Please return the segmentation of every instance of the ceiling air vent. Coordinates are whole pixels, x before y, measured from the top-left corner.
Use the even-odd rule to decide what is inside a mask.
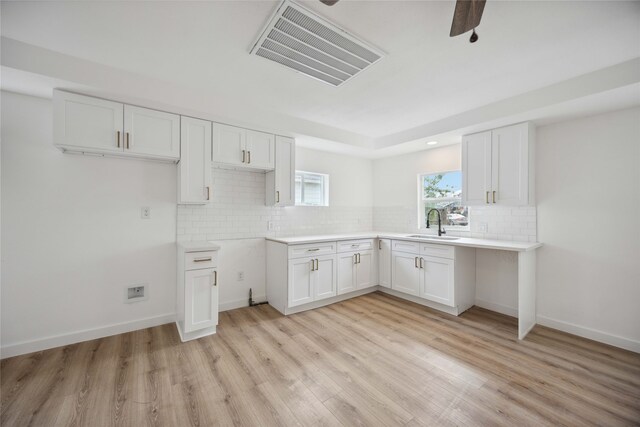
[[[339,86],[360,73],[383,57],[382,52],[364,43],[331,23],[289,0],[285,0],[276,11],[250,53],[278,63],[306,75],[334,86]]]

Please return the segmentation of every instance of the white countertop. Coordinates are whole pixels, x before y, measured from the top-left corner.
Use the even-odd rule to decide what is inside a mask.
[[[182,242],[177,242],[178,247],[181,251],[186,253],[193,252],[210,251],[219,250],[220,246],[216,244],[209,241],[186,241]]]
[[[350,234],[319,235],[311,236],[279,237],[267,237],[268,240],[290,245],[332,241],[336,241],[371,238],[385,238],[397,240],[404,240],[422,242],[432,244],[439,244],[453,246],[461,246],[488,249],[516,251],[526,251],[535,250],[543,245],[537,242],[520,242],[471,238],[467,238],[461,237],[455,240],[441,240],[412,238],[407,236],[411,234],[420,234],[418,233],[399,233],[377,232],[359,232]]]

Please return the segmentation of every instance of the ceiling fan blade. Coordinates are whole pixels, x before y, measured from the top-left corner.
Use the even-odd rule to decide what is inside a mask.
[[[480,23],[486,0],[457,0],[455,8],[453,20],[451,28],[450,37],[453,37],[464,33],[477,27]]]
[[[322,3],[328,6],[332,6],[338,2],[340,0],[320,0]]]

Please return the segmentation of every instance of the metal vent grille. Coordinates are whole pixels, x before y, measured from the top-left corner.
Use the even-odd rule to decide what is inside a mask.
[[[331,85],[338,86],[351,79],[382,58],[383,54],[378,50],[365,44],[338,27],[289,0],[285,0],[280,6],[253,47],[250,53],[270,60]]]

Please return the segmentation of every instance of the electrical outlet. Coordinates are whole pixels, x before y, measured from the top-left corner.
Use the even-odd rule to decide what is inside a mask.
[[[274,225],[273,221],[268,221],[268,231],[272,231],[274,229]]]
[[[482,222],[478,224],[478,231],[483,233],[487,233],[488,231],[488,224],[483,222]]]
[[[244,272],[240,271],[242,272],[238,272],[237,277],[238,277],[237,280],[239,281],[243,281],[244,279]]]
[[[142,207],[141,210],[141,218],[144,219],[150,219],[151,211],[150,207]]]
[[[124,302],[129,303],[147,300],[148,298],[148,291],[147,284],[142,284],[138,285],[129,286],[125,287]]]

